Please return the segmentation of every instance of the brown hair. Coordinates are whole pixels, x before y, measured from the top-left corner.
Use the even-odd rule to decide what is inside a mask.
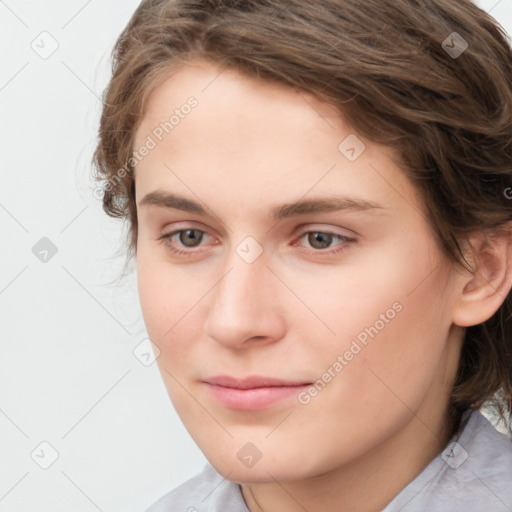
[[[511,199],[512,171],[512,53],[507,33],[493,18],[468,0],[324,0],[320,2],[265,0],[143,0],[120,37],[113,51],[113,76],[105,92],[98,145],[95,153],[96,179],[102,183],[103,207],[107,214],[129,220],[128,257],[136,253],[137,229],[134,169],[131,163],[134,135],[148,95],[164,77],[192,59],[202,59],[261,79],[275,81],[310,93],[334,105],[359,134],[397,150],[405,172],[421,192],[426,214],[442,249],[455,262],[469,268],[460,244],[472,232],[497,228],[512,219]],[[496,313],[487,322],[467,328],[456,383],[449,399],[454,427],[463,411],[490,404],[504,422],[512,407],[512,298],[510,293]]]

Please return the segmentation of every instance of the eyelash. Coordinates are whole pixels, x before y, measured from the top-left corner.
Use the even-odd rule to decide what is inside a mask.
[[[340,248],[333,250],[326,249],[306,250],[305,252],[313,256],[330,256],[341,252],[347,249],[347,243],[356,242],[356,239],[328,231],[309,230],[311,231],[305,231],[299,236],[298,240],[311,233],[318,233],[328,235],[332,235],[334,238],[346,243],[342,244]],[[187,257],[199,251],[194,249],[186,250],[178,249],[170,244],[169,241],[174,236],[189,230],[192,230],[209,235],[205,232],[195,228],[186,228],[171,232],[171,233],[161,235],[158,240],[162,242],[170,252],[179,256]]]

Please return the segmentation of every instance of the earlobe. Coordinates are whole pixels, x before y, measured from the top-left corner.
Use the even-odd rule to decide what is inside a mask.
[[[464,327],[474,326],[484,322],[493,316],[502,304],[512,288],[512,224],[508,223],[489,233],[481,233],[471,238],[468,242],[471,251],[467,253],[467,258],[474,272],[465,271],[463,276],[460,276],[460,285],[453,320],[454,324]]]

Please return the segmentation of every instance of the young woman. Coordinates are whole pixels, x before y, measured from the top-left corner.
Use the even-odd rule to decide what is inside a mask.
[[[203,472],[160,499],[149,511],[289,512],[512,511],[512,443],[478,411],[486,403],[506,422],[512,409],[511,238],[512,206],[512,53],[507,37],[496,21],[468,0],[327,0],[320,2],[264,0],[144,0],[116,44],[112,79],[106,92],[95,161],[106,213],[129,220],[128,256],[136,258],[141,307],[150,338],[160,351],[158,364],[171,399],[182,421],[209,461]]]

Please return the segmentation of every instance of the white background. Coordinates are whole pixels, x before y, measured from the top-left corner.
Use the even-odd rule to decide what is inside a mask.
[[[98,125],[101,94],[109,77],[109,51],[137,5],[137,0],[76,0],[70,1],[0,0],[0,232],[1,236],[0,269],[0,512],[116,511],[140,512],[174,486],[201,470],[206,460],[185,430],[170,403],[155,364],[145,367],[132,352],[146,336],[138,302],[135,273],[120,283],[108,284],[118,276],[125,256],[114,256],[123,242],[122,223],[107,217],[94,197],[90,163]],[[478,2],[512,34],[512,0],[491,0]],[[57,253],[44,264],[32,252],[33,246],[45,236],[57,247]],[[58,454],[57,460],[46,470],[37,465],[51,462],[52,449],[39,443],[48,442]],[[45,60],[33,50],[48,51],[54,43],[59,48]]]

